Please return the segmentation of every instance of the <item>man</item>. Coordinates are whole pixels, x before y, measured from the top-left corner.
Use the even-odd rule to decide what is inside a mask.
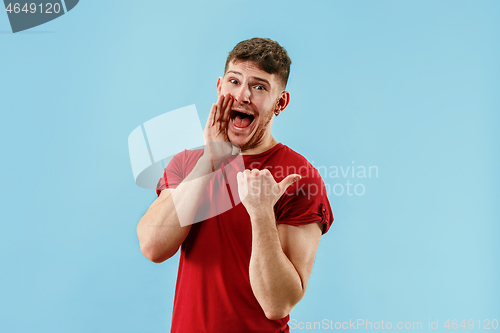
[[[333,220],[323,181],[314,167],[302,156],[275,140],[271,134],[271,127],[275,116],[284,111],[290,100],[290,94],[285,90],[291,62],[285,49],[270,39],[255,38],[238,43],[227,58],[224,75],[217,82],[218,101],[212,107],[204,130],[205,148],[191,151],[185,150],[173,157],[157,187],[158,197],[139,222],[137,231],[142,253],[151,261],[159,263],[173,256],[180,247],[181,251],[172,322],[172,332],[288,332],[289,313],[304,295],[321,235],[327,231]],[[240,147],[245,169],[234,167],[235,148]],[[216,209],[230,200],[230,209]]]

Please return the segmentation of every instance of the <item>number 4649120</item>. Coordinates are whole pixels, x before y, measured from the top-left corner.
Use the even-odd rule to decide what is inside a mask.
[[[23,7],[18,3],[9,3],[7,7],[6,6],[6,10],[9,14],[13,12],[16,14],[21,12],[28,13],[42,13],[51,14],[53,13],[58,14],[61,10],[61,5],[58,3],[46,3],[44,8],[42,2],[38,5],[35,3],[30,3],[28,7],[28,3],[25,3]]]

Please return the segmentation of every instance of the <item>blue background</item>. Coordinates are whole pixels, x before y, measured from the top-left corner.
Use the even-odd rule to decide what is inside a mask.
[[[178,260],[178,255],[163,264],[150,263],[140,252],[135,227],[156,195],[135,185],[128,156],[127,137],[134,128],[159,114],[195,103],[203,124],[216,97],[215,85],[228,53],[237,42],[254,36],[273,38],[286,47],[293,61],[289,86],[291,104],[274,122],[273,135],[319,166],[378,166],[378,177],[324,177],[327,185],[363,183],[364,195],[329,195],[336,220],[330,231],[323,236],[305,297],[290,314],[299,323],[327,320],[342,322],[361,318],[374,322],[422,322],[426,332],[429,320],[439,320],[440,332],[446,319],[468,319],[479,320],[500,318],[499,171],[500,1],[197,1],[81,1],[69,14],[25,32],[12,34],[6,12],[0,12],[1,214],[0,249],[0,332],[165,332],[169,330]]]

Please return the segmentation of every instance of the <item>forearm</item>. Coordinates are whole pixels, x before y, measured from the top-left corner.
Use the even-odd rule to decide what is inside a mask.
[[[137,231],[142,253],[150,260],[154,262],[161,262],[169,258],[174,255],[188,234],[198,206],[203,194],[213,174],[210,164],[202,156],[190,174],[179,184],[175,190],[163,190],[138,223]]]
[[[266,315],[270,319],[279,319],[285,317],[304,295],[304,292],[301,279],[296,269],[284,253],[282,249],[275,221],[274,211],[264,212],[256,216],[252,217],[252,250],[249,269],[250,281],[253,292]]]
[[[153,203],[138,223],[137,232],[141,250],[145,257],[154,262],[159,263],[169,258],[174,255],[189,232],[190,226],[181,227],[179,223],[176,211],[173,202],[171,193],[168,189],[161,192],[160,196]]]

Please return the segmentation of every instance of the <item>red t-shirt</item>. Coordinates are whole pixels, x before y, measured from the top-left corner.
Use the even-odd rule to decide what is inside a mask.
[[[212,209],[208,219],[192,224],[190,231],[182,245],[174,302],[171,332],[193,333],[210,332],[289,332],[289,315],[279,320],[268,320],[252,291],[249,276],[249,267],[251,252],[251,223],[248,213],[238,198],[236,175],[238,168],[228,164],[216,171],[202,200],[201,207]],[[263,153],[255,155],[243,155],[244,167],[248,169],[261,169],[268,168],[278,183],[289,174],[298,173],[303,178],[291,185],[275,205],[274,209],[277,223],[297,225],[319,222],[323,224],[323,233],[327,232],[333,220],[333,216],[324,184],[318,172],[304,157],[280,143]],[[166,188],[174,188],[191,172],[204,150],[184,150],[172,158],[157,186],[157,193]]]

